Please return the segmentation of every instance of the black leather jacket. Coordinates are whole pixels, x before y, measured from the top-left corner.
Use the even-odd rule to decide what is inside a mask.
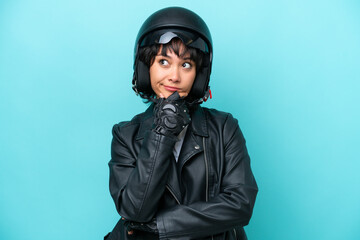
[[[118,212],[124,219],[139,222],[147,222],[156,216],[159,235],[137,232],[132,236],[127,234],[124,224],[125,220],[120,220],[107,239],[114,240],[133,239],[247,239],[243,227],[247,225],[251,217],[258,188],[250,167],[250,159],[245,144],[245,140],[236,120],[230,114],[198,106],[191,114],[192,121],[188,128],[177,163],[173,155],[173,150],[176,140],[150,131],[153,123],[153,106],[151,105],[145,112],[136,116],[130,122],[122,122],[113,126],[113,137],[111,149],[110,174],[110,191]]]

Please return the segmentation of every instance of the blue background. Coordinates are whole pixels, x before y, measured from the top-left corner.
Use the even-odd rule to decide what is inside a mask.
[[[360,163],[359,159],[360,127],[359,95],[360,87],[360,2],[355,0],[322,0],[266,1],[262,0],[230,1],[166,1],[64,0],[60,1],[32,0],[1,0],[0,5],[0,239],[28,240],[99,239],[115,226],[118,216],[108,190],[108,166],[112,125],[143,111],[147,107],[131,90],[133,46],[137,32],[145,18],[158,9],[174,5],[186,7],[198,13],[207,23],[212,32],[214,45],[214,62],[211,83],[213,98],[205,106],[232,112],[238,119],[246,138],[254,172],[260,189],[252,220],[246,230],[250,239],[263,240],[343,239],[352,240],[360,239]]]

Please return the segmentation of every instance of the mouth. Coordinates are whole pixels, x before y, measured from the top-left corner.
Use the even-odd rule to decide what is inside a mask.
[[[168,91],[174,92],[179,90],[180,89],[176,87],[168,86],[164,85],[164,88]]]

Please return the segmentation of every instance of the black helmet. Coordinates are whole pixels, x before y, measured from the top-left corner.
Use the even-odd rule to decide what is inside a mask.
[[[187,9],[179,7],[170,7],[159,10],[146,19],[139,31],[136,39],[134,53],[134,67],[133,88],[136,93],[148,92],[151,91],[151,86],[148,66],[138,59],[138,52],[140,47],[149,46],[155,44],[164,44],[168,43],[175,37],[179,38],[186,46],[198,49],[205,53],[205,57],[204,61],[206,64],[198,71],[193,85],[189,95],[196,99],[207,98],[209,94],[209,80],[211,71],[212,59],[212,40],[210,32],[205,22],[195,13]]]

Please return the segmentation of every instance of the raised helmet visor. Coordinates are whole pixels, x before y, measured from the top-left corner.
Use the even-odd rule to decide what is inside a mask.
[[[161,29],[163,30],[158,30],[148,33],[142,40],[140,44],[140,47],[149,46],[155,43],[156,44],[165,44],[169,43],[172,39],[177,38],[178,38],[188,47],[190,47],[198,49],[202,51],[202,52],[209,53],[209,48],[207,44],[204,39],[201,38],[198,34],[192,33],[192,32],[180,29]]]

